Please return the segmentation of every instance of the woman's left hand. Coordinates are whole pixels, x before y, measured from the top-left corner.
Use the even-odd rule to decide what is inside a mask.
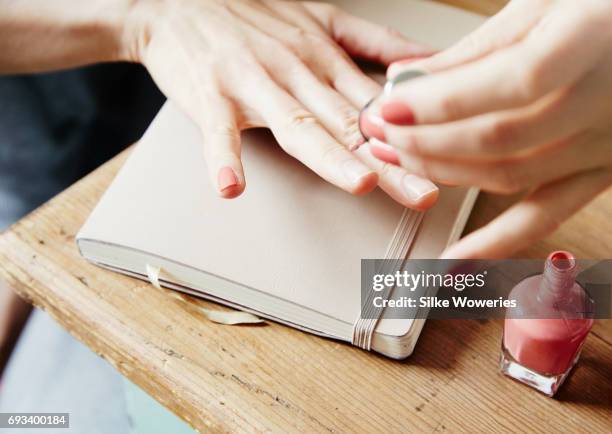
[[[490,192],[513,193],[530,189],[530,194],[491,223],[448,249],[444,258],[493,258],[507,256],[555,230],[565,220],[612,184],[612,2],[605,0],[513,0],[506,8],[456,45],[430,58],[406,64],[398,63],[390,66],[388,74],[392,76],[408,68],[423,69],[433,74],[396,86],[382,105],[385,141],[395,147],[402,165],[410,171],[441,183],[477,186]]]

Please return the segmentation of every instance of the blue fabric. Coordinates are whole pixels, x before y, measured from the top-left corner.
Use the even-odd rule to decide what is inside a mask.
[[[10,224],[67,187],[140,137],[163,102],[163,97],[141,66],[126,65],[101,65],[55,73],[0,77],[0,228]]]

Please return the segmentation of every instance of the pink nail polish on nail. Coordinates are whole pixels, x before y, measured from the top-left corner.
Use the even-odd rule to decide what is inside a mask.
[[[238,185],[238,180],[236,175],[234,171],[229,167],[227,166],[220,169],[218,173],[218,185],[219,191],[223,192],[225,190],[231,187]]]
[[[400,163],[399,157],[397,151],[391,146],[385,143],[379,141],[373,138],[370,143],[370,150],[372,154],[377,158],[390,164],[399,165]]]
[[[543,274],[529,277],[518,283],[509,295],[509,300],[516,300],[517,307],[508,310],[505,320],[500,368],[503,373],[550,396],[555,394],[578,360],[583,344],[593,325],[592,312],[592,301],[584,289],[576,282],[577,268],[576,260],[570,252],[559,251],[551,254],[546,261]]]
[[[381,110],[381,114],[384,121],[397,125],[404,126],[415,125],[415,116],[413,110],[405,103],[397,101],[390,101],[383,104]]]

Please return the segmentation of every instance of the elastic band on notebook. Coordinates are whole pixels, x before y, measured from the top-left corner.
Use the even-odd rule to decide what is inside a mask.
[[[383,269],[376,270],[376,274],[386,274],[391,273],[402,268],[410,250],[425,213],[406,209],[403,213],[385,254],[385,260],[383,263]],[[373,335],[377,325],[383,313],[384,309],[375,307],[373,301],[374,296],[389,299],[394,287],[375,293],[368,291],[367,300],[362,300],[362,304],[365,308],[353,325],[352,338],[352,344],[368,351],[371,349]]]

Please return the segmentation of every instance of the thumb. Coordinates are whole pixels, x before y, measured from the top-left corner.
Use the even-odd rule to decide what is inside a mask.
[[[441,259],[496,259],[507,258],[516,252],[547,236],[556,230],[560,224],[568,219],[575,213],[612,185],[612,172],[608,169],[599,169],[582,173],[541,187],[526,198],[513,206],[484,227],[470,234],[450,247],[442,254]]]
[[[500,49],[510,46],[523,39],[540,20],[550,5],[550,0],[513,0],[494,16],[490,18],[474,31],[468,34],[450,47],[424,59],[413,62],[403,59],[390,65],[387,72],[387,77],[391,79],[405,70],[417,68],[430,72],[438,72],[468,63],[484,57]]]

